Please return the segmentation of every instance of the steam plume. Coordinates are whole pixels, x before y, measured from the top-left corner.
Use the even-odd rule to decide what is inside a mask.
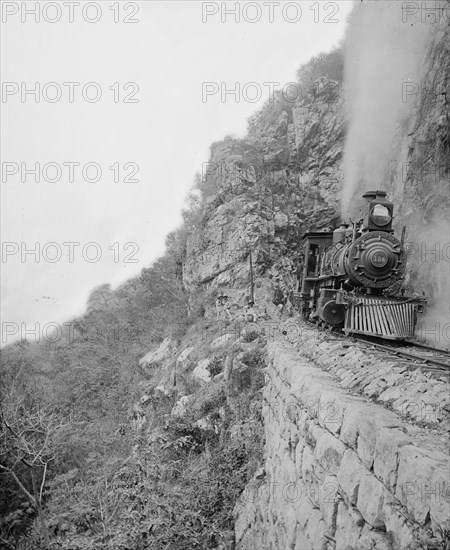
[[[430,33],[430,26],[408,14],[406,23],[401,20],[406,17],[402,8],[405,3],[396,1],[371,1],[358,3],[353,10],[346,40],[346,63],[344,83],[347,95],[349,114],[349,126],[344,155],[344,165],[345,181],[343,189],[342,206],[344,217],[355,214],[361,205],[358,200],[364,190],[385,189],[386,171],[392,159],[392,142],[399,124],[408,117],[413,101],[403,101],[402,92],[406,83],[418,83],[421,78],[421,66]]]

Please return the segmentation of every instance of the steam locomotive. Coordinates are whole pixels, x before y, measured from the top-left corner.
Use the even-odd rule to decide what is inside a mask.
[[[403,289],[393,290],[403,278],[406,266],[406,254],[404,246],[405,227],[399,240],[395,235],[392,226],[394,204],[386,199],[385,191],[370,191],[363,194],[367,209],[365,219],[349,224],[342,224],[332,232],[310,232],[305,234],[302,240],[303,261],[298,282],[300,305],[304,318],[341,330],[348,334],[357,333],[397,340],[413,338],[418,314],[423,312],[425,301],[419,298],[405,296]]]

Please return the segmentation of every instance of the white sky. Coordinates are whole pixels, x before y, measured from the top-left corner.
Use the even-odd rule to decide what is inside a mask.
[[[21,2],[2,2],[1,81],[18,84],[19,93],[2,95],[1,158],[3,171],[19,166],[19,173],[6,176],[4,172],[1,180],[2,236],[2,344],[11,342],[39,323],[41,328],[47,323],[59,323],[83,312],[89,292],[99,284],[110,283],[114,287],[136,274],[164,252],[164,237],[179,224],[184,200],[196,173],[208,159],[210,143],[227,135],[244,136],[248,119],[269,96],[264,82],[294,82],[297,68],[315,54],[331,49],[342,37],[352,2],[271,2],[259,2],[261,19],[253,24],[244,20],[257,18],[256,2],[240,2],[241,20],[237,23],[231,14],[222,23],[223,3],[190,1],[99,2],[102,17],[94,24],[82,19],[82,6],[91,20],[95,17],[95,6],[73,5],[74,21],[70,23],[67,2],[25,2],[28,10],[38,5],[41,22],[24,12]],[[228,88],[254,81],[264,93],[259,103],[251,103],[241,96],[238,103],[230,94],[223,103],[219,93],[202,101],[202,82],[226,83]],[[34,181],[34,175],[21,174],[21,162],[29,169],[36,164],[57,163],[63,171],[60,182]],[[136,183],[115,182],[110,165],[134,162],[139,166]],[[81,88],[88,82],[97,82],[103,92],[100,101],[92,104],[82,99]],[[91,161],[102,167],[102,178],[96,183],[84,181],[80,168]],[[103,256],[95,263],[88,262],[81,251],[88,242],[96,242]],[[138,83],[137,103],[122,103],[124,83]],[[43,86],[51,81],[59,84],[63,97],[53,104],[44,99],[54,97],[56,88],[47,88],[48,95],[44,97]],[[21,100],[20,90],[34,87],[37,81],[40,85],[39,104],[31,94]],[[113,23],[117,9],[120,20],[136,11],[137,24]],[[63,82],[78,82],[82,85],[74,89],[74,103],[69,102],[69,89]],[[110,86],[118,82],[121,89],[120,102],[115,104]],[[69,169],[62,163],[78,162],[73,183],[69,183]],[[28,255],[21,259],[21,252],[34,247],[38,244],[38,256]],[[123,261],[138,246],[137,264]],[[57,248],[45,246],[49,242],[56,243],[63,256],[52,264]],[[78,243],[70,263],[68,242]],[[61,21],[49,23],[58,13],[54,3],[60,6]],[[301,18],[296,22],[288,22],[300,17],[293,4],[302,6]],[[18,333],[12,336],[6,333],[15,329],[9,323],[17,323]],[[96,251],[92,246],[84,251],[93,259]],[[114,262],[113,242],[120,253]],[[123,250],[127,242],[137,244]],[[229,10],[236,2],[226,2]],[[218,13],[206,16],[205,10]],[[48,179],[56,173],[50,169]]]

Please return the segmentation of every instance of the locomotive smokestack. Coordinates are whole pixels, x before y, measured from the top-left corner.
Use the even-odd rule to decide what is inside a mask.
[[[379,190],[375,190],[377,191],[367,191],[363,196],[363,198],[370,202],[370,201],[374,200],[383,199],[386,197],[387,193],[385,191]]]
[[[375,191],[367,191],[362,197],[368,201],[375,199],[376,197],[377,192]]]

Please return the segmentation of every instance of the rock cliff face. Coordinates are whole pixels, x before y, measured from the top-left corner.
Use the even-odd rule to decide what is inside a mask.
[[[408,265],[407,282],[413,290],[425,292],[429,300],[428,330],[437,322],[436,343],[443,343],[444,335],[443,329],[448,320],[448,305],[450,298],[450,251],[449,247],[450,227],[450,197],[449,193],[450,171],[450,94],[449,82],[450,66],[450,31],[447,23],[439,25],[433,32],[428,46],[424,64],[424,79],[413,88],[418,92],[413,94],[414,106],[405,131],[398,133],[395,141],[396,161],[391,164],[387,188],[398,207],[397,227],[405,225],[407,229]]]
[[[183,278],[188,290],[200,289],[207,291],[212,288],[223,287],[235,298],[242,300],[249,296],[249,252],[251,251],[256,277],[267,274],[267,270],[283,257],[289,261],[288,271],[296,258],[299,238],[306,228],[319,230],[333,226],[338,217],[340,188],[342,183],[341,161],[345,129],[340,87],[337,82],[323,78],[315,82],[315,92],[313,96],[292,103],[275,100],[264,109],[244,140],[227,139],[212,146],[210,161],[203,176],[204,184],[212,190],[201,225],[188,239]]]

